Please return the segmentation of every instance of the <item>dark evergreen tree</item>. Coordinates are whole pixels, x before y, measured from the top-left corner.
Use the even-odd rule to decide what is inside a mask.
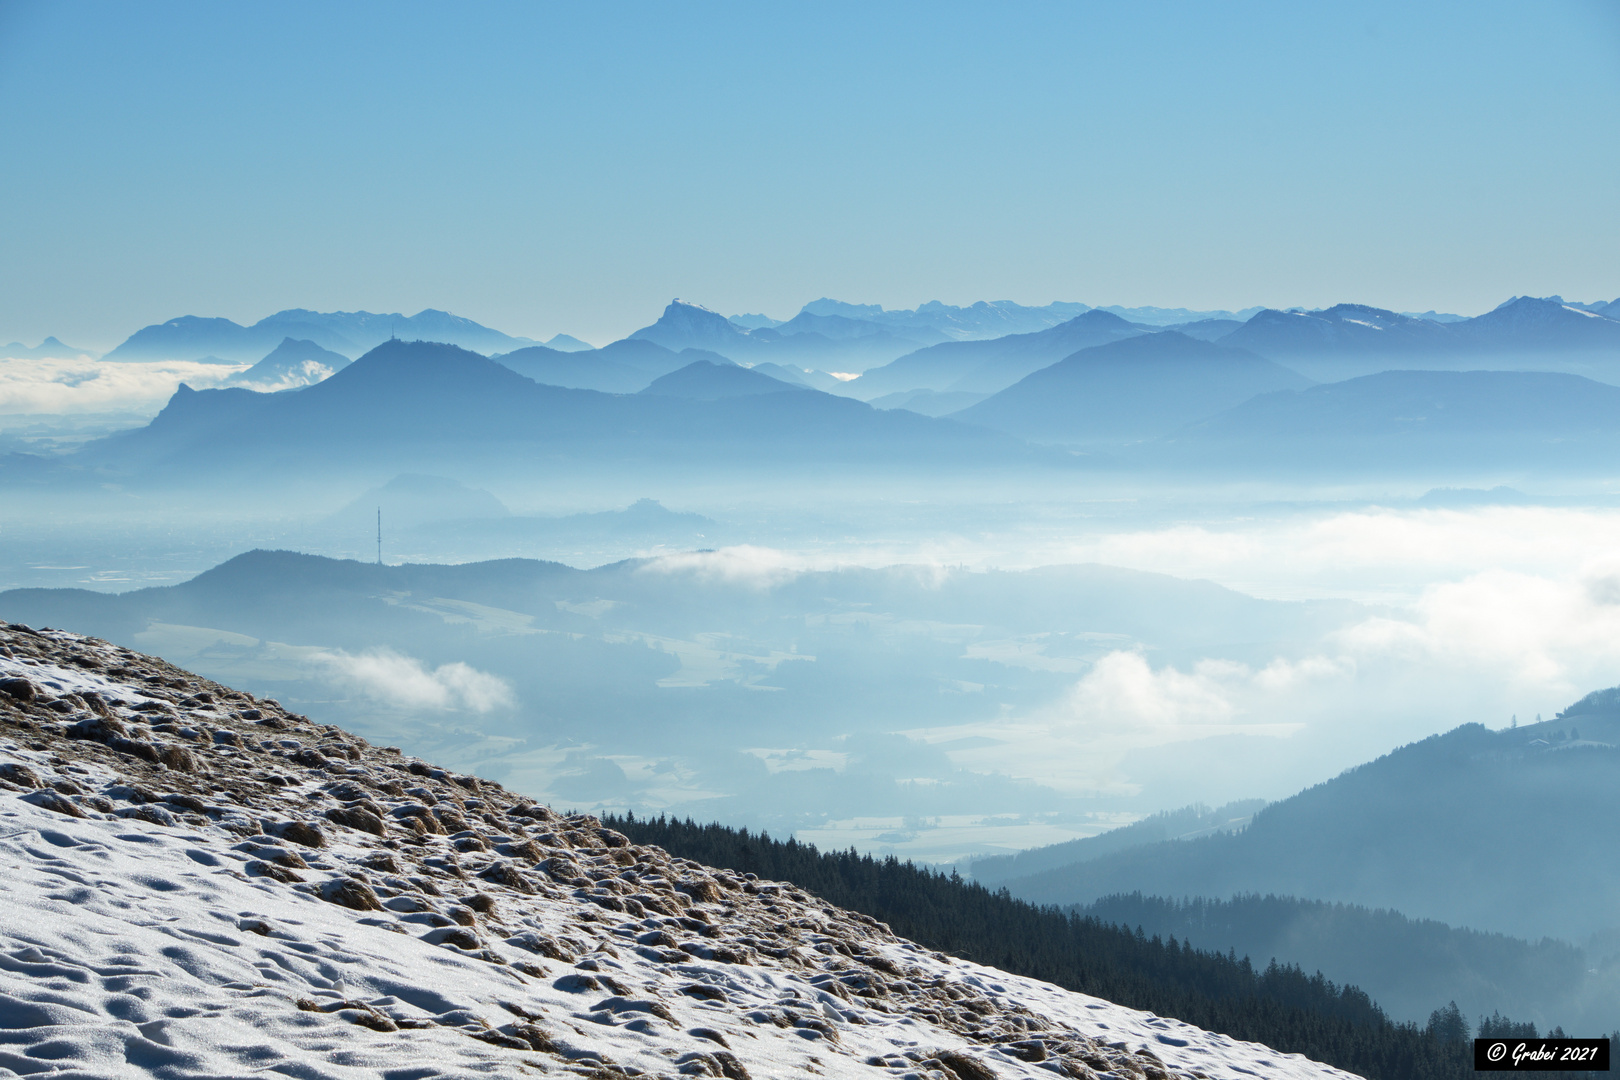
[[[1454,1000],[1447,1005],[1432,1012],[1425,1029],[1431,1038],[1444,1043],[1467,1043],[1470,1038],[1470,1027]]]

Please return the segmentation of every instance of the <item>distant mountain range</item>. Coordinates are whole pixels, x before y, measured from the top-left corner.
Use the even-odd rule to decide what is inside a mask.
[[[1563,469],[1609,472],[1620,449],[1620,387],[1558,372],[1393,370],[1302,389],[1262,394],[1142,448],[1143,458],[1178,468],[1259,469],[1269,472],[1296,470],[1346,472],[1444,466],[1490,470],[1535,468],[1553,462]]]
[[[693,348],[671,350],[651,340],[628,338],[594,350],[559,351],[548,346],[533,346],[492,357],[496,362],[540,383],[567,388],[595,390],[608,393],[637,393],[655,380],[700,359],[730,363],[716,352]]]
[[[1117,305],[1108,305],[1097,308],[1138,324],[1182,328],[1189,323],[1200,322],[1228,322],[1239,324],[1264,309],[1259,306],[1247,308],[1235,312],[1224,310],[1198,311],[1185,308],[1163,308],[1151,306],[1135,307],[1125,307]]]
[[[979,302],[966,306],[954,306],[932,301],[913,309],[885,310],[880,305],[847,303],[822,297],[804,306],[802,314],[842,317],[870,322],[889,327],[906,336],[922,330],[934,330],[953,340],[987,339],[1018,333],[1030,333],[1051,327],[1092,309],[1084,303],[1057,302],[1041,307],[1028,307],[1009,301]]]
[[[993,393],[1016,381],[978,380],[959,386],[949,385],[967,374],[949,352],[908,359],[933,346],[1023,337],[1068,324],[1080,315],[1112,316],[1139,333],[1171,328],[1188,336],[1243,348],[1325,380],[1379,369],[1367,365],[1453,367],[1469,358],[1494,358],[1491,367],[1513,358],[1550,358],[1575,354],[1611,356],[1620,345],[1620,301],[1570,302],[1554,298],[1516,297],[1484,315],[1468,318],[1434,312],[1400,314],[1363,305],[1343,304],[1316,311],[1249,308],[1234,312],[1151,307],[1094,307],[1065,301],[1031,308],[1008,301],[981,302],[961,307],[932,302],[905,311],[819,298],[786,322],[755,314],[727,318],[697,304],[673,300],[656,322],[633,333],[629,338],[657,343],[678,354],[690,348],[712,352],[750,367],[768,361],[793,370],[858,373],[909,359],[858,391],[863,398],[920,389]],[[227,319],[184,316],[140,329],[106,356],[113,360],[215,360],[234,363],[255,362],[288,337],[352,358],[393,337],[455,344],[484,354],[509,353],[538,344],[432,308],[413,315],[288,309],[246,327]],[[36,348],[13,343],[0,352],[19,359],[83,353],[51,338]],[[543,346],[556,353],[601,352],[577,338],[558,333]]]
[[[985,399],[989,395],[964,391],[939,391],[928,389],[918,389],[887,394],[868,401],[873,407],[886,409],[901,408],[924,415],[940,417],[959,412]]]
[[[834,459],[890,468],[1118,467],[1229,475],[1420,475],[1428,485],[1494,485],[1537,470],[1607,473],[1620,453],[1620,387],[1558,372],[1394,370],[1321,385],[1254,353],[1168,331],[1142,332],[1107,312],[1092,311],[1049,330],[988,341],[945,343],[921,351],[959,387],[1032,370],[992,397],[961,389],[904,391],[878,396],[877,407],[816,389],[818,381],[844,389],[831,375],[768,362],[747,369],[712,351],[671,349],[641,338],[573,354],[534,345],[493,359],[450,345],[390,340],[352,364],[309,341],[288,339],[232,386],[197,392],[183,385],[148,426],[89,442],[73,454],[37,459],[14,455],[0,463],[0,479],[9,484],[96,482],[109,477],[292,476],[305,467],[359,470],[373,484],[378,473],[441,472],[460,466],[528,474],[543,461],[594,470],[632,463],[677,470],[702,462],[727,469],[806,468]],[[1077,350],[1074,344],[1101,337],[1112,341]],[[337,374],[299,389],[331,366]]]
[[[566,334],[558,333],[543,343],[547,347],[558,351],[567,352],[588,351],[596,348],[587,342]]]
[[[1213,316],[1171,326],[1132,322],[1099,308],[1045,331],[981,341],[951,343],[918,350],[862,374],[846,391],[868,400],[914,390],[995,393],[1078,350],[1145,333],[1169,331],[1248,352],[1285,365],[1312,379],[1331,381],[1392,368],[1543,367],[1572,361],[1586,373],[1620,376],[1620,330],[1620,308],[1610,304],[1571,305],[1554,298],[1518,297],[1481,316],[1449,322],[1400,314],[1363,305],[1343,304],[1319,311],[1262,309],[1244,321]],[[1084,331],[1094,332],[1090,340],[1081,340]]]
[[[712,351],[735,361],[752,362],[771,361],[832,371],[858,371],[882,363],[926,345],[948,340],[947,336],[927,325],[894,329],[866,320],[804,312],[788,322],[747,330],[714,311],[676,299],[669,304],[658,321],[633,333],[630,339],[652,341],[676,351],[692,348]]]
[[[754,463],[841,460],[936,466],[944,460],[970,465],[1056,460],[998,433],[896,411],[874,410],[863,403],[792,386],[755,372],[712,370],[681,359],[683,393],[607,394],[540,384],[491,359],[450,345],[389,340],[325,381],[290,394],[256,394],[240,388],[195,391],[183,386],[150,425],[89,444],[74,458],[74,464],[119,473],[282,475],[312,465],[433,472],[456,460],[505,470],[537,467],[538,459],[593,465],[630,460],[675,465],[700,461],[744,467]],[[726,378],[748,380],[759,391],[707,400],[694,387]]]
[[[1008,882],[1063,868],[1069,868],[1119,852],[1171,840],[1186,841],[1224,833],[1236,833],[1249,826],[1255,814],[1267,805],[1266,800],[1251,799],[1236,801],[1217,808],[1193,806],[1154,814],[1135,822],[1092,836],[1010,854],[972,859],[970,870],[973,879],[990,888],[998,888]]]
[[[109,360],[158,360],[214,357],[231,362],[256,362],[285,338],[312,342],[324,349],[353,358],[390,339],[439,341],[482,352],[508,351],[534,343],[528,338],[515,338],[446,312],[428,309],[413,316],[359,312],[324,313],[290,308],[245,327],[228,319],[185,316],[139,330],[104,357]]]
[[[656,395],[708,401],[754,395],[807,391],[809,387],[778,379],[756,369],[751,370],[729,362],[719,363],[700,359],[676,371],[656,379],[639,393],[647,395]]]
[[[1111,313],[1093,310],[1038,332],[1011,335],[988,340],[944,343],[914,352],[867,372],[850,384],[850,392],[868,400],[887,394],[918,389],[991,394],[1082,349],[1139,335],[1144,331]]]
[[[97,356],[94,351],[73,347],[65,344],[53,336],[47,336],[38,347],[29,347],[19,342],[12,342],[0,348],[0,359],[70,359],[82,356]]]
[[[1407,316],[1363,305],[1342,304],[1316,312],[1264,310],[1220,340],[1222,344],[1246,349],[1294,367],[1317,379],[1333,379],[1389,367],[1544,366],[1547,360],[1581,355],[1611,362],[1611,374],[1620,375],[1620,321],[1608,316],[1620,314],[1614,304],[1572,305],[1555,298],[1516,297],[1483,315],[1452,321]]]
[[[1080,351],[1028,375],[1010,387],[952,415],[955,419],[984,426],[1035,441],[1077,445],[1132,441],[1163,436],[1183,426],[1272,391],[1303,389],[1312,384],[1306,377],[1245,350],[1219,345],[1169,331],[1134,336]]]

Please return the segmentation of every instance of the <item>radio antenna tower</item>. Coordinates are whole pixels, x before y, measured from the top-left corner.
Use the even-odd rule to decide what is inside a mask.
[[[377,511],[377,566],[383,566],[382,553],[381,513],[379,504]]]

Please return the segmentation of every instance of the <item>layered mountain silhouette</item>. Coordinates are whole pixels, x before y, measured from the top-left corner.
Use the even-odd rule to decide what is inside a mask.
[[[620,395],[542,385],[488,358],[450,345],[390,340],[323,382],[292,393],[266,395],[238,389],[196,391],[183,386],[150,425],[87,445],[75,462],[114,472],[283,474],[309,465],[433,472],[456,461],[523,469],[545,462],[614,463],[652,460],[673,467],[682,462],[842,461],[988,464],[1053,460],[1006,436],[912,414],[874,410],[862,403],[809,390],[706,399],[658,394]]]
[[[1473,723],[1405,747],[1259,811],[1245,830],[1194,840],[1148,844],[1004,883],[1015,895],[1043,904],[1088,903],[1107,895],[1133,892],[1170,897],[1199,896],[1215,898],[1268,893],[1391,908],[1412,916],[1536,938],[1549,934],[1576,941],[1620,925],[1612,897],[1620,893],[1620,842],[1610,825],[1620,813],[1620,718],[1611,702],[1595,694],[1554,720],[1500,732]],[[1456,843],[1462,834],[1479,839],[1493,856],[1481,857],[1479,845]]]
[[[250,367],[226,379],[227,384],[244,386],[251,389],[271,391],[296,388],[318,382],[345,367],[352,361],[347,357],[323,348],[311,341],[285,338],[271,353]]]
[[[998,392],[1028,375],[1082,349],[1142,334],[1142,330],[1116,315],[1092,309],[1052,328],[1033,333],[1010,335],[991,340],[949,342],[913,352],[887,365],[866,372],[851,385],[851,391],[867,400],[890,393],[919,389],[988,393]]]
[[[675,351],[691,348],[709,350],[738,362],[776,362],[834,370],[859,369],[886,362],[926,344],[946,340],[945,334],[924,325],[903,332],[877,323],[843,315],[802,312],[791,321],[748,329],[709,309],[677,299],[671,302],[657,322],[634,332],[630,339],[654,342]]]
[[[1081,351],[1029,375],[1012,386],[953,415],[957,419],[1038,441],[1071,444],[1137,440],[1159,436],[1270,391],[1302,389],[1312,383],[1302,375],[1247,351],[1201,341],[1171,330],[1132,337]]]
[[[1393,370],[1299,390],[1264,394],[1167,437],[1150,452],[1180,467],[1259,467],[1266,470],[1387,470],[1439,464],[1486,469],[1520,469],[1555,464],[1564,469],[1603,471],[1612,467],[1612,454],[1620,449],[1620,388],[1575,375],[1554,372]]]
[[[724,357],[711,351],[689,348],[677,352],[649,340],[628,338],[600,348],[565,352],[545,346],[535,346],[492,357],[497,362],[537,382],[549,385],[614,393],[636,393],[655,380],[699,359],[730,363]]]
[[[885,309],[877,304],[852,304],[823,297],[805,305],[800,314],[820,316],[840,316],[875,323],[892,328],[898,334],[913,338],[920,331],[934,330],[953,340],[978,340],[1039,331],[1060,324],[1092,309],[1084,303],[1058,302],[1039,307],[1024,306],[1011,301],[981,301],[965,306],[948,305],[938,301],[927,302],[914,309]]]
[[[639,393],[643,394],[706,400],[785,392],[808,391],[808,387],[783,381],[758,370],[744,368],[728,362],[719,364],[706,360],[697,360],[683,368],[655,380]]]
[[[1458,323],[1446,324],[1475,346],[1496,350],[1528,353],[1579,350],[1596,350],[1620,352],[1620,322],[1604,316],[1612,309],[1606,304],[1604,313],[1589,311],[1548,298],[1517,297],[1480,316]]]
[[[1264,310],[1220,340],[1222,344],[1242,348],[1296,367],[1313,377],[1340,378],[1349,373],[1370,373],[1372,367],[1458,366],[1519,364],[1541,367],[1558,358],[1582,360],[1582,366],[1611,361],[1615,371],[1620,371],[1620,323],[1603,312],[1565,303],[1558,298],[1515,297],[1482,316],[1451,321],[1409,316],[1363,305],[1342,304],[1316,312]]]
[[[1176,324],[1171,328],[1176,332],[1205,341],[1217,341],[1244,325],[1242,321],[1235,319],[1211,318]]]
[[[814,333],[835,341],[845,341],[873,338],[902,339],[924,345],[944,342],[952,338],[930,325],[914,325],[905,327],[903,333],[878,321],[835,314],[819,314],[808,311],[802,311],[793,318],[772,327],[761,328],[781,337],[787,337],[798,334]],[[756,331],[750,336],[770,338]]]
[[[1187,841],[1223,833],[1235,833],[1247,827],[1256,813],[1267,805],[1266,800],[1251,799],[1236,801],[1214,808],[1196,805],[1157,813],[1130,824],[1117,827],[1097,835],[1004,855],[992,856],[971,860],[971,873],[974,880],[992,889],[1007,881],[1024,878],[1098,859],[1107,855],[1171,840]]]
[[[0,359],[69,359],[87,355],[92,356],[96,355],[93,351],[69,346],[53,336],[47,336],[38,347],[29,347],[20,342],[13,342],[0,347]]]
[[[427,309],[412,316],[358,312],[323,313],[302,309],[287,309],[246,327],[227,319],[185,316],[142,328],[104,357],[110,360],[194,359],[211,356],[234,362],[256,361],[286,338],[313,342],[323,348],[353,358],[389,339],[442,341],[480,352],[508,351],[533,343],[525,338],[515,338],[443,311]]]
[[[567,334],[558,333],[543,343],[546,347],[563,352],[589,351],[595,348],[589,343]]]
[[[1462,344],[1454,333],[1441,323],[1356,304],[1341,304],[1315,312],[1263,310],[1220,340],[1228,346],[1250,349],[1265,356],[1282,357],[1344,353],[1419,353],[1454,350]]]
[[[1235,312],[1224,310],[1213,310],[1199,311],[1181,307],[1175,308],[1165,308],[1154,306],[1127,307],[1118,305],[1107,305],[1097,308],[1119,316],[1141,326],[1156,328],[1181,328],[1190,323],[1218,321],[1240,324],[1264,308],[1257,306]]]
[[[693,347],[711,350],[725,356],[731,351],[748,349],[750,332],[738,327],[713,310],[675,298],[667,307],[656,323],[631,333],[630,338],[651,341],[674,351]]]
[[[868,402],[875,408],[892,409],[898,408],[930,416],[944,416],[959,412],[985,399],[988,395],[963,391],[938,391],[926,389],[920,389],[883,395]]]

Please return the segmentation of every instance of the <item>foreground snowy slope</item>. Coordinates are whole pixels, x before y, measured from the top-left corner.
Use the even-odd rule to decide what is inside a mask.
[[[634,845],[588,816],[562,816],[473,777],[455,775],[106,642],[0,622],[0,1076],[187,1078],[276,1074],[305,1078],[516,1076],[551,1073],[597,1076],[927,1076],[959,1080],[1023,1077],[1346,1077],[1340,1070],[931,952],[786,884],[759,881]]]

